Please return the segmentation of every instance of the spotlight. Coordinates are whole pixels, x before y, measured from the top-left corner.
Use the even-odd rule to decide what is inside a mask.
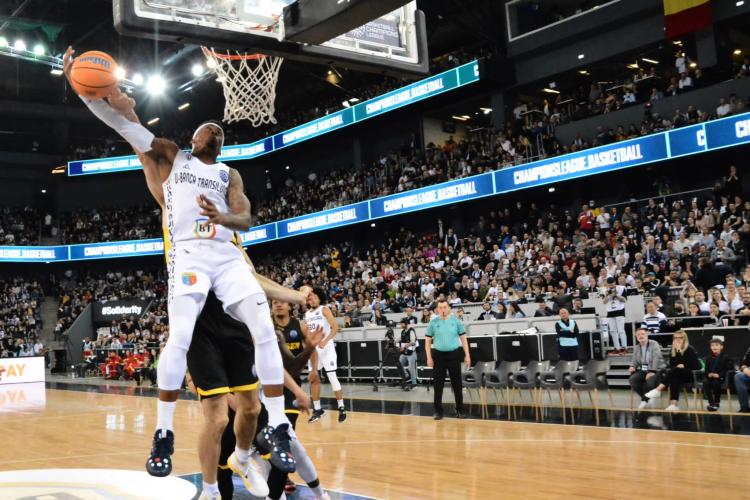
[[[374,222],[373,221],[370,225],[370,227],[374,227],[372,228],[376,227],[376,223]]]
[[[144,77],[139,73],[135,73],[132,78],[133,85],[134,84],[138,86],[142,85],[144,82]]]
[[[203,74],[204,69],[202,65],[200,64],[194,64],[191,69],[193,76],[197,77]]]
[[[45,189],[41,189],[41,193],[44,194],[48,193],[47,192],[47,190]]]
[[[121,66],[117,66],[114,73],[117,79],[120,80],[124,79],[126,75],[126,73],[125,69]]]
[[[582,53],[580,54],[578,54],[577,58],[580,60],[584,59],[585,55]]]
[[[33,52],[35,56],[41,56],[45,54],[45,47],[41,44],[36,44],[33,49]]]
[[[27,47],[24,41],[20,39],[19,39],[14,42],[14,49],[18,51],[25,51]]]
[[[152,95],[156,96],[162,94],[166,88],[166,82],[161,76],[157,75],[152,75],[149,79],[146,85],[147,87],[147,91]]]
[[[553,187],[549,187],[548,190],[548,192],[553,193],[551,192],[555,192],[555,189],[557,188]]]
[[[148,125],[152,125],[158,123],[160,119],[161,118],[157,117],[152,119],[147,122]]]
[[[290,170],[290,166],[288,164],[285,168],[285,170]]]

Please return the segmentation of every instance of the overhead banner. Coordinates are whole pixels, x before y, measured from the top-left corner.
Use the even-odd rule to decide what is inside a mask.
[[[118,257],[131,257],[136,256],[159,255],[164,254],[164,244],[162,239],[158,238],[153,239],[100,243],[70,245],[70,260],[81,260],[96,259]]]
[[[282,221],[277,223],[277,232],[278,238],[282,238],[334,228],[365,221],[370,220],[368,205],[368,201],[355,204],[306,215]]]
[[[495,172],[495,193],[504,193],[526,188],[587,176],[667,159],[667,137],[663,134],[658,134],[609,145],[529,163],[510,168],[505,168]]]
[[[97,327],[110,325],[114,319],[119,322],[122,317],[131,317],[135,318],[139,317],[146,312],[149,302],[145,300],[135,299],[119,300],[103,302],[92,302],[92,319],[95,326]]]
[[[283,148],[326,134],[369,118],[434,96],[474,82],[479,80],[479,61],[473,61],[464,65],[430,77],[361,103],[351,108],[346,108],[258,141],[248,144],[224,146],[218,159],[223,162],[253,159]],[[72,161],[68,162],[68,175],[73,176],[112,173],[142,169],[137,156],[128,156]]]
[[[370,213],[372,219],[391,216],[458,202],[494,194],[492,172],[471,177],[436,185],[375,199],[370,201]]]
[[[241,234],[242,246],[248,246],[367,221],[519,190],[648,164],[654,162],[750,143],[750,113],[734,116],[573,153],[400,193],[259,226]],[[50,262],[158,255],[163,254],[163,241],[159,239],[40,247],[0,247],[0,262]]]
[[[65,246],[4,246],[0,248],[0,262],[40,262],[42,263],[68,260],[68,248]]]

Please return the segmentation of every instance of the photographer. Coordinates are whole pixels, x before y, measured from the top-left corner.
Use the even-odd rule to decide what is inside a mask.
[[[410,383],[412,388],[416,387],[417,383],[417,350],[419,345],[415,330],[409,324],[405,318],[400,321],[401,330],[399,347],[400,351],[399,362],[404,368],[408,367]]]
[[[626,300],[625,293],[625,287],[620,285],[615,285],[615,277],[608,277],[605,285],[600,291],[600,295],[607,309],[607,322],[608,332],[613,340],[614,348],[610,355],[627,355],[627,342],[625,328],[625,304]]]

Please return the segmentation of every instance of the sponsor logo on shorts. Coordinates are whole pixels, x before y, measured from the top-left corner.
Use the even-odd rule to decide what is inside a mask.
[[[182,282],[182,283],[188,286],[190,286],[194,285],[197,281],[197,276],[195,273],[191,272],[185,272],[181,274]]]
[[[225,183],[229,181],[229,176],[227,171],[221,170],[219,173],[220,179]]]

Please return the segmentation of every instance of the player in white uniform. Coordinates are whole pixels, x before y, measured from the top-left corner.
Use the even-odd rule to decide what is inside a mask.
[[[314,411],[308,422],[318,421],[325,413],[320,404],[320,380],[318,372],[324,369],[336,397],[339,414],[338,421],[342,422],[347,419],[340,382],[337,378],[337,357],[334,340],[338,332],[338,326],[330,310],[325,304],[327,300],[325,292],[319,288],[314,288],[308,299],[308,309],[305,314],[304,320],[310,329],[322,328],[325,336],[317,347],[310,360],[311,369],[309,378]]]
[[[269,424],[280,432],[260,432],[272,436],[274,455],[284,457],[290,471],[294,470],[294,458],[288,451],[289,437],[286,431],[290,423],[284,413],[283,383],[284,375],[282,360],[266,297],[246,262],[242,251],[233,244],[234,231],[247,231],[251,222],[249,201],[245,195],[242,179],[238,172],[217,161],[225,137],[220,124],[208,122],[198,127],[192,136],[192,153],[182,152],[174,142],[156,137],[141,124],[134,110],[135,102],[118,89],[104,100],[82,99],[92,113],[127,140],[141,160],[149,191],[161,206],[165,224],[165,244],[168,248],[169,285],[168,306],[170,335],[158,363],[159,396],[156,427],[151,454],[146,464],[148,474],[164,477],[171,472],[174,449],[173,419],[174,409],[186,371],[186,358],[196,320],[202,309],[209,291],[213,290],[226,312],[247,326],[255,343],[255,369],[265,391]],[[252,414],[249,408],[254,404],[249,395],[256,391],[238,392],[238,418]],[[64,71],[69,80],[73,51],[69,46],[64,57]],[[237,447],[239,461],[247,460],[249,447]],[[288,453],[275,453],[282,448]]]

